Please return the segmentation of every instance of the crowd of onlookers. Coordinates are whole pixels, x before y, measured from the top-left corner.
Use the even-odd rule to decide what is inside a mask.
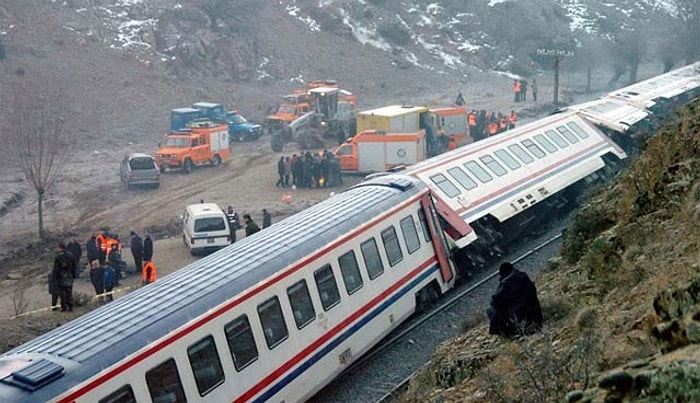
[[[125,277],[128,270],[128,265],[121,255],[122,247],[118,234],[112,234],[106,231],[90,237],[85,244],[85,254],[89,273],[88,277],[94,288],[99,303],[112,301],[114,289],[119,286],[120,279]],[[51,305],[53,310],[72,311],[74,306],[72,291],[74,280],[83,276],[82,263],[83,248],[76,240],[72,239],[68,244],[61,242],[51,270],[48,274],[48,289],[51,296]],[[130,231],[130,247],[134,262],[135,272],[141,271],[143,285],[154,282],[157,277],[157,272],[153,257],[153,241],[148,233],[143,240],[136,232]]]
[[[340,162],[336,156],[331,152],[326,149],[319,153],[312,153],[308,151],[299,155],[295,154],[285,157],[280,157],[277,166],[278,179],[276,183],[277,187],[284,188],[288,187],[299,188],[330,187],[342,185],[342,180]]]

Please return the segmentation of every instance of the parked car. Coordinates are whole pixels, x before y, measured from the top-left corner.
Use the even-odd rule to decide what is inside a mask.
[[[253,141],[259,139],[262,134],[262,129],[260,125],[256,123],[250,122],[237,111],[231,111],[226,114],[226,120],[228,124],[230,137],[232,141],[244,142],[245,141]]]
[[[122,182],[129,190],[136,186],[149,186],[154,188],[158,188],[160,184],[160,172],[157,166],[154,158],[150,155],[142,153],[135,153],[124,157],[120,165],[120,177]]]

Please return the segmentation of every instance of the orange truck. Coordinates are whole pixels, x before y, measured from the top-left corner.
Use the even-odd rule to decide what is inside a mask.
[[[156,163],[162,173],[168,170],[181,170],[186,173],[190,173],[195,167],[205,165],[217,166],[230,157],[231,153],[229,142],[228,126],[207,121],[191,123],[187,129],[171,133],[166,136],[166,144],[155,152]]]
[[[366,130],[355,135],[336,148],[334,154],[339,160],[342,172],[363,174],[388,170],[400,166],[407,166],[427,158],[427,144],[425,130],[419,130],[413,133],[388,133],[376,130]]]

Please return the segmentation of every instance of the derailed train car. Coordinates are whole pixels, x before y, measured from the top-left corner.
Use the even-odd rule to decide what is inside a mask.
[[[550,218],[578,192],[582,184],[605,176],[627,154],[598,128],[605,115],[585,107],[574,108],[422,162],[401,173],[375,177],[184,268],[0,356],[0,402],[119,402],[278,401],[293,402],[308,399],[425,303],[452,288],[458,276],[473,270],[524,230]],[[644,121],[654,108],[615,96],[612,102]],[[689,83],[687,94],[673,97],[682,101],[695,91]],[[675,79],[691,81],[689,69]],[[610,121],[628,123],[623,113]],[[658,103],[649,90],[644,96]]]
[[[645,141],[656,129],[663,120],[676,108],[687,103],[700,95],[700,61],[668,72],[631,85],[609,93],[599,99],[567,107],[563,111],[576,111],[587,120],[596,125],[629,153],[636,154]]]
[[[442,156],[412,166],[406,173],[420,179],[431,188],[440,206],[445,206],[447,211],[453,211],[476,231],[477,239],[466,248],[457,248],[458,262],[462,271],[468,272],[488,261],[488,256],[502,252],[502,246],[510,243],[522,233],[544,220],[551,219],[561,209],[566,208],[579,193],[586,181],[596,180],[606,176],[605,167],[614,167],[618,161],[626,158],[626,153],[608,137],[573,111],[548,117],[458,149]]]

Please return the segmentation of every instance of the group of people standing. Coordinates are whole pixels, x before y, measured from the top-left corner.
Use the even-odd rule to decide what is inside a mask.
[[[118,235],[103,232],[88,239],[85,245],[87,261],[90,269],[89,277],[100,303],[113,300],[112,290],[119,285],[119,280],[125,275],[123,269],[126,264],[121,257],[121,246]],[[53,310],[59,310],[58,303],[60,299],[60,311],[72,311],[74,307],[72,292],[74,280],[81,277],[81,258],[83,253],[82,246],[73,238],[67,245],[63,242],[59,243],[53,266],[48,275],[48,285]],[[130,244],[135,270],[141,271],[143,285],[154,282],[157,277],[157,272],[153,257],[153,241],[148,233],[144,240],[134,231],[130,231],[131,240]]]
[[[280,157],[277,166],[278,179],[276,183],[276,187],[285,188],[290,186],[290,176],[291,178],[291,186],[298,188],[330,187],[342,185],[342,179],[340,166],[340,162],[336,156],[331,152],[327,150],[317,153],[306,152],[300,155],[294,154],[290,157]]]
[[[490,113],[483,109],[479,111],[472,109],[467,116],[467,121],[469,128],[469,133],[473,140],[476,141],[498,134],[515,127],[518,117],[514,110],[507,114],[492,112]]]
[[[514,96],[514,102],[525,102],[528,88],[528,81],[524,80],[515,79],[512,85]],[[538,88],[536,80],[537,79],[533,79],[530,87],[533,101],[537,101],[537,96]]]

